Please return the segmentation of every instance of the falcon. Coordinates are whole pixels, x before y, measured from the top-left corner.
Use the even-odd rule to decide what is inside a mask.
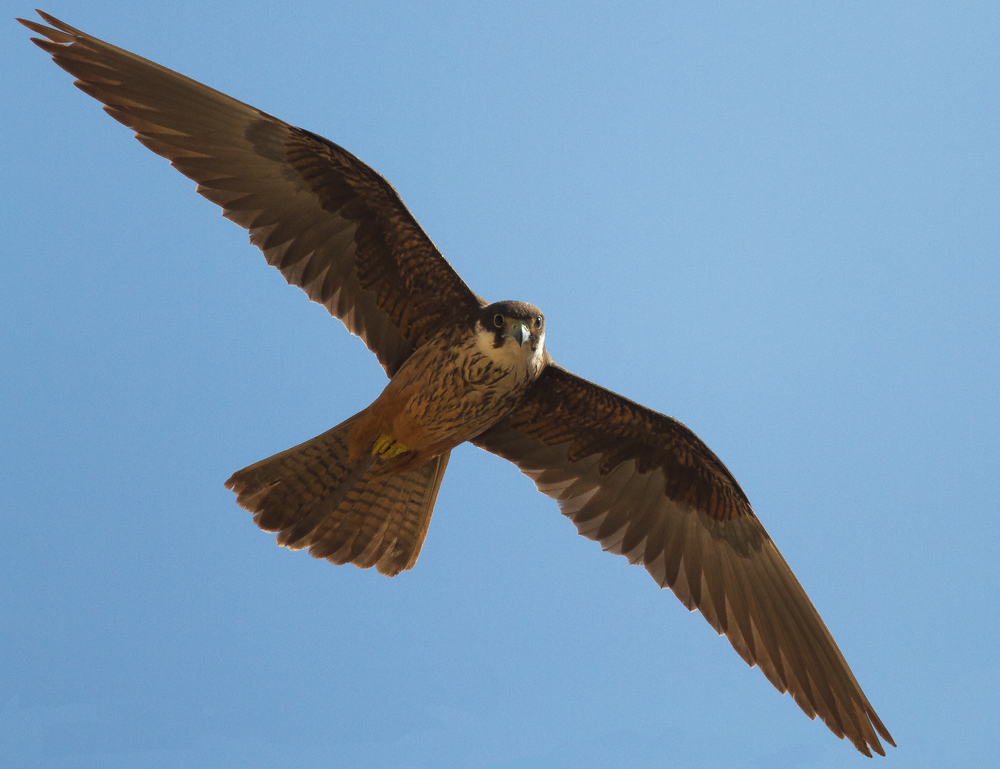
[[[756,516],[739,484],[712,451],[686,426],[579,377],[555,364],[545,348],[545,316],[534,306],[513,300],[489,303],[475,294],[449,265],[385,179],[342,147],[39,12],[45,23],[18,20],[39,36],[31,40],[76,79],[75,86],[99,101],[109,115],[132,130],[139,141],[197,183],[197,192],[221,207],[225,216],[243,227],[271,265],[360,337],[381,363],[390,382],[370,406],[317,437],[236,472],[226,483],[262,530],[277,532],[277,543],[338,564],[352,564],[391,576],[415,566],[452,448],[468,441],[513,463],[553,500],[583,535],[645,567],[661,587],[669,587],[689,610],[697,609],[750,666],[757,665],[780,692],[788,692],[811,719],[818,715],[839,738],[848,738],[864,755],[885,754],[878,736],[895,746],[820,616]]]

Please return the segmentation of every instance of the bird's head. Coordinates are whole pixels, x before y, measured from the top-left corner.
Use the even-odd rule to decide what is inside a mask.
[[[480,311],[476,329],[481,349],[498,363],[509,366],[520,363],[526,365],[530,377],[535,378],[543,366],[545,329],[543,314],[536,306],[522,302],[506,300],[488,305]]]

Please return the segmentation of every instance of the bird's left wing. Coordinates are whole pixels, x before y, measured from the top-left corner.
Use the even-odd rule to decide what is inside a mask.
[[[863,754],[884,753],[876,733],[895,745],[861,689],[825,624],[756,516],[739,484],[713,452],[684,425],[583,379],[550,363],[514,412],[472,442],[514,463],[547,495],[554,498],[582,535],[599,542],[605,549],[644,566],[661,587],[670,587],[689,610],[699,609],[718,634],[725,634],[746,663],[758,666],[781,692],[788,691],[811,719],[819,715],[836,735],[848,738]]]
[[[104,104],[109,115],[135,131],[138,140],[196,182],[200,194],[222,207],[225,216],[250,231],[250,240],[287,279],[338,318],[374,352],[390,377],[412,353],[445,324],[473,316],[483,304],[454,271],[415,220],[391,185],[369,166],[333,142],[294,126],[160,65],[98,39],[39,11],[48,26],[18,18],[19,22],[43,37],[31,39],[76,79],[77,87]]]

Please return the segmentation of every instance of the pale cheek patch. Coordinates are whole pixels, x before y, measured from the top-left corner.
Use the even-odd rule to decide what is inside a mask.
[[[494,336],[493,332],[483,327],[481,323],[477,323],[476,330],[476,341],[477,351],[483,355],[492,358],[495,351],[493,344]]]
[[[478,352],[502,368],[508,369],[518,365],[522,358],[515,344],[508,340],[499,348],[494,346],[495,334],[492,330],[486,329],[481,326],[477,326],[477,337],[476,342]]]
[[[530,376],[533,380],[537,375],[542,365],[544,354],[544,346],[545,336],[544,331],[539,336],[538,341],[527,360],[527,368]]]

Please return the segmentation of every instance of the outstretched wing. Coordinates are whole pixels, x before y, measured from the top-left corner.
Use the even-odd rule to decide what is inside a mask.
[[[250,240],[287,279],[336,316],[374,352],[390,377],[408,356],[444,324],[475,313],[483,304],[448,264],[385,179],[349,152],[324,138],[295,127],[173,71],[83,33],[45,13],[38,12],[52,27],[19,19],[22,24],[47,39],[31,38],[62,68],[74,76],[79,88],[104,104],[107,113],[136,132],[136,138],[198,184],[198,193],[221,206],[225,216],[250,231]]]
[[[654,412],[550,363],[516,411],[474,440],[475,444],[514,463],[535,482],[540,491],[555,499],[584,536],[600,542],[604,549],[644,565],[661,587],[670,587],[689,610],[699,609],[715,630],[725,635],[748,665],[757,665],[780,692],[788,691],[811,719],[818,714],[836,735],[848,738],[863,754],[884,753],[875,731],[891,744],[895,744],[868,701],[821,617],[753,512],[747,498],[729,471],[702,441],[678,421]]]

